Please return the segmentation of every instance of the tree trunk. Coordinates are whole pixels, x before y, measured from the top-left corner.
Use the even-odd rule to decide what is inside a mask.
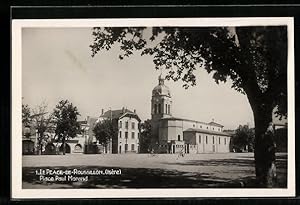
[[[275,146],[273,125],[272,124],[272,115],[273,110],[271,105],[267,105],[263,103],[259,103],[254,111],[255,131],[255,152],[254,150],[255,161],[256,179],[259,187],[274,187],[276,183],[276,179],[275,152],[276,146]]]
[[[63,137],[62,141],[63,151],[63,155],[67,154],[66,153],[66,148],[65,137]]]
[[[37,154],[41,155],[42,153],[42,144],[40,140],[39,143],[39,153]]]

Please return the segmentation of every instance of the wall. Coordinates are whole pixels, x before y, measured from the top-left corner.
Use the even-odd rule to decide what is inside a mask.
[[[117,153],[120,153],[120,145],[121,147],[121,153],[125,153],[125,148],[127,142],[128,145],[128,149],[126,153],[128,152],[128,153],[132,152],[134,153],[138,153],[139,143],[139,121],[135,118],[131,118],[126,116],[120,119],[119,120],[118,142],[118,148]],[[128,137],[126,141],[125,135],[126,131],[128,133]],[[128,128],[126,128],[126,122],[128,122]],[[134,150],[132,150],[132,143],[134,146]],[[122,122],[122,127],[120,127],[120,122]],[[132,128],[132,123],[134,123],[134,128]],[[134,138],[132,138],[132,133],[134,133]],[[121,132],[121,137],[120,134],[120,130]]]

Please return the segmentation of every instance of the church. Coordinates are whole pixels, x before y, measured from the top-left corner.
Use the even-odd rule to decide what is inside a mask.
[[[177,118],[172,115],[172,99],[170,90],[164,83],[164,78],[160,75],[158,79],[158,85],[152,90],[151,109],[151,117],[152,135],[156,144],[155,148],[158,153],[177,153],[181,152],[188,153],[223,153],[230,152],[230,142],[231,136],[222,130],[224,126],[213,121],[208,123],[204,122],[187,119]]]

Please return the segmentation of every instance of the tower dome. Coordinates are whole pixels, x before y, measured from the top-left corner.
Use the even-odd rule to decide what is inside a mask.
[[[158,79],[159,80],[159,84],[155,87],[154,88],[152,91],[152,96],[159,95],[164,96],[162,95],[167,96],[171,97],[170,89],[165,85],[164,84],[164,78],[160,75]]]

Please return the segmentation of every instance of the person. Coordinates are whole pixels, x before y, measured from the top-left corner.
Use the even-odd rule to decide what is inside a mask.
[[[178,154],[177,160],[179,157],[184,157],[184,149],[182,149]]]

